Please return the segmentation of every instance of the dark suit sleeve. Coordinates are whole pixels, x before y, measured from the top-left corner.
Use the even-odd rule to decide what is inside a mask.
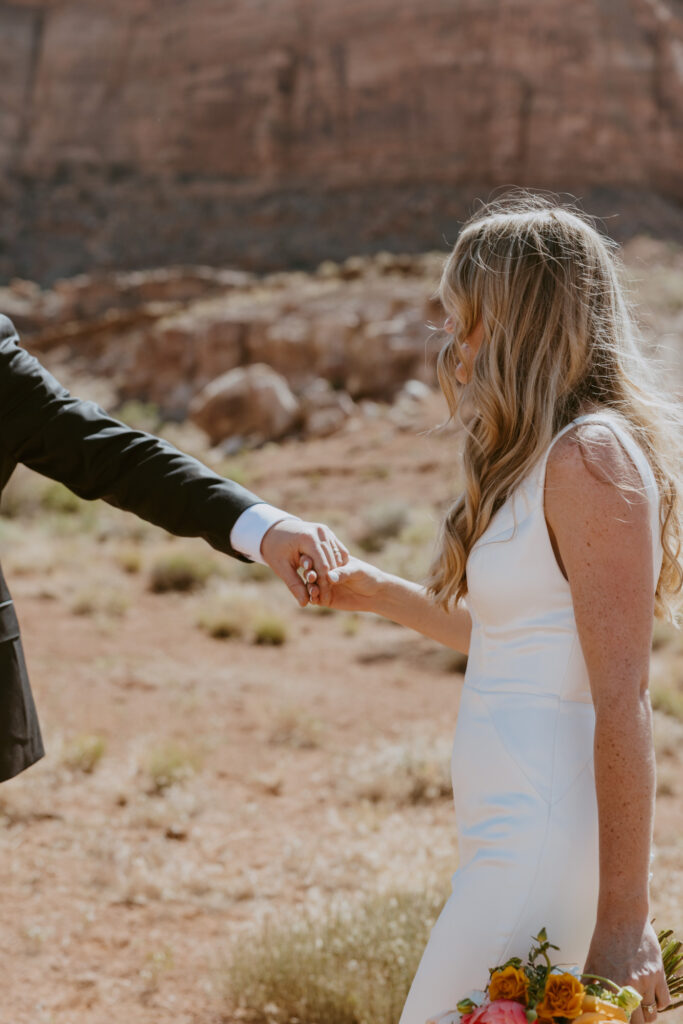
[[[168,442],[149,433],[133,429],[110,416],[95,402],[74,398],[38,360],[21,347],[13,323],[0,314],[0,443],[15,461],[62,483],[87,501],[99,498],[180,536],[201,536],[213,547],[242,561],[250,561],[230,546],[230,529],[245,509],[263,500],[234,482],[221,477],[198,460],[182,452]]]

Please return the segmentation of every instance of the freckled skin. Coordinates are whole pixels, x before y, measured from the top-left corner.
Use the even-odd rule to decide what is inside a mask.
[[[630,491],[624,496],[610,480],[617,479],[635,488],[642,488],[641,476],[611,430],[606,425],[585,423],[568,431],[551,449],[546,472],[545,515],[558,563],[570,585],[578,633],[588,670],[596,717],[594,760],[599,819],[600,885],[597,923],[584,971],[600,974],[644,991],[644,1002],[653,1002],[656,994],[660,1010],[670,1002],[655,931],[649,921],[648,871],[653,827],[656,776],[648,682],[654,608],[651,532],[647,496]],[[631,1024],[655,1018],[640,1008],[631,1016]]]

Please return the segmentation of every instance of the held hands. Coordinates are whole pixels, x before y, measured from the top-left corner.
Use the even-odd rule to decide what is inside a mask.
[[[285,583],[302,608],[310,601],[307,587],[298,572],[302,559],[306,558],[315,572],[317,583],[316,589],[320,596],[319,603],[328,601],[330,596],[330,585],[327,573],[334,568],[344,566],[349,557],[349,552],[328,527],[323,524],[306,522],[294,517],[288,517],[276,523],[267,530],[261,543],[261,553],[266,562]]]
[[[373,600],[380,591],[386,576],[378,568],[353,556],[348,556],[347,562],[327,573],[330,585],[324,587],[309,559],[303,557],[301,565],[311,604],[329,607],[339,610],[354,611],[373,611]]]

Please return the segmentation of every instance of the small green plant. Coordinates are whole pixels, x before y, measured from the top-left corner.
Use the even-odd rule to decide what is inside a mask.
[[[157,745],[148,752],[142,763],[142,769],[147,781],[147,791],[153,795],[160,795],[170,787],[186,780],[194,774],[199,769],[200,761],[196,751],[192,750],[185,745],[173,740],[168,740]]]
[[[69,769],[87,774],[91,774],[98,765],[106,750],[106,741],[101,735],[84,733],[75,737],[65,744],[62,754],[62,761]]]
[[[171,591],[187,592],[204,586],[211,575],[217,571],[213,559],[181,552],[164,555],[152,565],[149,580],[149,589],[156,593],[163,593]]]
[[[287,638],[287,626],[282,620],[272,614],[264,614],[255,621],[253,629],[253,643],[257,645],[267,645],[278,646],[284,644]]]

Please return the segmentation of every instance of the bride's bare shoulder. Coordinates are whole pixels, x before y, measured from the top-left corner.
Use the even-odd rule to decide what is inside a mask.
[[[568,489],[575,492],[589,492],[592,496],[596,490],[605,490],[604,485],[613,485],[609,489],[620,493],[622,502],[625,498],[620,487],[639,490],[643,487],[639,471],[612,427],[603,422],[583,422],[575,425],[558,439],[550,450],[547,462],[545,483],[547,491]]]

